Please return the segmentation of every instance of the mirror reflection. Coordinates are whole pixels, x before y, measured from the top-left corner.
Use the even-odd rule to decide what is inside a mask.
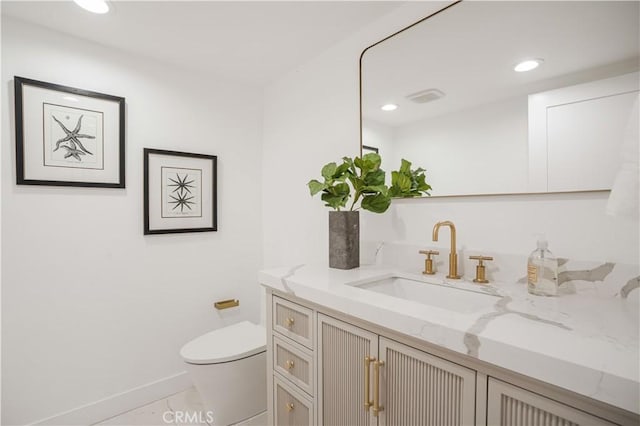
[[[460,195],[607,190],[611,188],[623,161],[637,144],[639,76],[639,2],[608,2],[490,2],[475,1],[458,3],[366,50],[361,57],[362,146],[379,151],[389,168],[405,158],[426,169],[433,195]]]

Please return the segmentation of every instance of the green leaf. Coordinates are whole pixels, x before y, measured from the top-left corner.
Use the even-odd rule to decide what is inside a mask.
[[[311,196],[315,195],[319,192],[323,190],[327,187],[327,185],[318,181],[314,179],[314,180],[309,181],[308,186],[309,187]]]
[[[376,153],[368,153],[363,156],[363,158],[364,162],[371,165],[370,168],[372,170],[377,170],[381,165],[381,160],[382,162],[380,155]]]
[[[394,197],[404,197],[408,198],[413,197],[417,197],[423,195],[430,195],[427,191],[433,188],[426,182],[426,178],[424,172],[427,170],[420,168],[411,171],[411,164],[408,160],[402,159],[400,170],[392,172],[392,185],[389,191],[389,196]]]
[[[379,169],[381,163],[381,159],[379,155],[375,153],[369,153],[361,157],[356,157],[354,160],[354,165],[361,171],[360,175],[364,177],[369,173],[375,171]]]
[[[411,173],[411,169],[410,168],[412,163],[404,159],[402,159],[401,162],[401,166],[399,170],[402,173],[406,174],[410,174]]]
[[[343,182],[346,177],[345,174],[349,169],[350,166],[349,163],[344,162],[339,166],[338,166],[332,176],[334,180],[335,179],[341,179]]]
[[[325,180],[330,181],[335,173],[337,169],[337,167],[336,163],[332,162],[327,164],[322,168],[321,173]]]
[[[365,195],[361,203],[361,207],[366,210],[376,213],[382,213],[387,210],[391,203],[391,198],[381,193],[379,193],[375,195]]]
[[[426,178],[424,174],[421,174],[416,177],[416,190],[417,190],[421,192],[425,192],[432,189],[432,188],[425,180]],[[429,194],[427,193],[427,195],[431,195]]]
[[[339,183],[335,185],[327,187],[325,191],[333,195],[340,196],[348,196],[350,192],[350,189],[347,183]]]
[[[354,160],[352,158],[348,157],[343,157],[343,163],[345,163],[349,165],[349,169],[348,167],[349,172],[353,174],[357,174],[356,168],[354,164]]]
[[[358,192],[365,186],[364,180],[359,177],[356,175],[351,174],[351,175],[347,176],[352,185],[355,191]]]
[[[427,170],[423,168],[419,168],[412,171],[411,172],[412,175],[414,176],[418,176],[426,171]]]
[[[385,185],[378,185],[374,186],[366,186],[362,187],[362,193],[367,194],[371,194],[382,193],[383,195],[387,195],[389,190],[389,188]]]
[[[385,181],[385,172],[380,169],[367,173],[364,177],[364,182],[366,186],[384,185]]]
[[[322,194],[321,199],[326,203],[325,205],[334,209],[338,211],[340,207],[345,207],[347,199],[343,196],[334,195],[326,192]]]
[[[392,171],[392,187],[395,187],[400,193],[405,192],[411,190],[412,184],[410,177],[402,173],[397,171]]]
[[[327,203],[326,205],[333,208],[337,210],[341,207],[345,207],[349,197],[350,193],[350,189],[347,183],[339,183],[334,186],[326,188],[324,193],[322,194],[321,199]]]

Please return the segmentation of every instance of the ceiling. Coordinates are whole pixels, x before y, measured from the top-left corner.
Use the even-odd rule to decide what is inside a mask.
[[[460,3],[368,50],[362,58],[363,117],[390,126],[400,126],[420,120],[516,97],[638,70],[640,50],[640,2],[596,1],[471,1]],[[445,93],[441,99],[421,104],[410,101],[407,96],[433,87]],[[544,62],[538,69],[523,73],[513,72],[513,66],[524,58],[543,58]],[[385,113],[379,108],[386,103],[398,104],[399,109]]]
[[[262,86],[317,55],[351,34],[403,4],[398,1],[285,1],[281,2],[261,1],[110,1],[111,11],[105,15],[95,15],[81,9],[70,1],[4,1],[0,3],[2,14],[105,45],[186,68],[208,72],[228,80]]]

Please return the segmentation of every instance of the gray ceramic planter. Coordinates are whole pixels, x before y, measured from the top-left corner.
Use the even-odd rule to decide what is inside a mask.
[[[339,269],[351,269],[359,267],[359,211],[329,211],[329,267]]]

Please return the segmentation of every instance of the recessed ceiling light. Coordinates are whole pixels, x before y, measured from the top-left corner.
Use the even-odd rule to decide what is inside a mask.
[[[519,72],[524,72],[532,70],[538,67],[543,61],[542,59],[529,59],[523,61],[514,66],[514,71]]]
[[[395,104],[386,104],[381,107],[381,109],[384,111],[392,111],[397,109],[399,107]]]
[[[84,9],[93,13],[100,14],[106,14],[109,10],[109,6],[105,0],[73,0],[76,4]]]

